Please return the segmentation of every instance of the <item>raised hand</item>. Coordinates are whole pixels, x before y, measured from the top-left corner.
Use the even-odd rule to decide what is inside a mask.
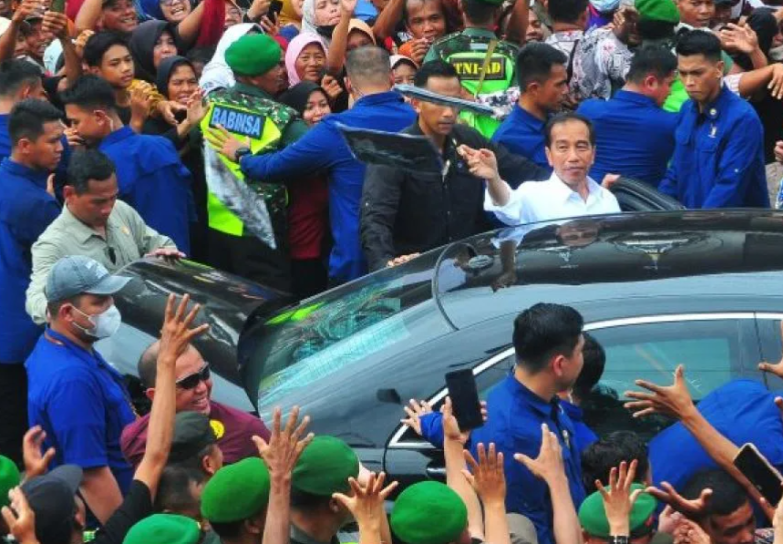
[[[674,544],[712,544],[710,538],[702,528],[696,523],[688,519],[681,519],[673,533],[674,540]]]
[[[472,486],[484,505],[495,504],[504,504],[506,496],[506,484],[504,472],[504,456],[502,452],[496,452],[495,444],[490,442],[488,452],[481,442],[477,447],[478,463],[468,450],[464,450],[464,457],[470,470],[463,470],[463,474]]]
[[[598,479],[594,482],[602,497],[607,518],[612,536],[630,536],[630,514],[634,504],[643,490],[638,489],[631,493],[631,486],[634,481],[638,464],[637,460],[633,460],[629,465],[624,460],[619,467],[613,467],[610,472],[608,491]]]
[[[195,91],[188,100],[187,107],[187,115],[186,120],[192,128],[198,125],[206,115],[207,109],[204,99],[204,92],[200,89]]]
[[[186,316],[190,296],[186,293],[182,298],[176,310],[174,309],[176,298],[175,294],[170,294],[167,300],[166,305],[164,321],[161,333],[160,348],[158,360],[164,360],[175,361],[186,351],[192,340],[205,333],[209,328],[209,324],[203,324],[193,328],[191,327],[202,306],[197,303]]]
[[[28,430],[25,434],[23,440],[23,455],[26,479],[30,479],[45,474],[48,470],[48,466],[56,452],[54,447],[48,448],[46,452],[42,454],[42,445],[47,435],[40,425],[36,425]]]
[[[6,506],[2,507],[2,516],[11,534],[19,544],[39,544],[35,534],[35,515],[21,489],[18,486],[9,492],[9,497],[11,501],[10,507]]]
[[[487,149],[473,149],[463,144],[458,147],[458,152],[467,163],[470,173],[479,178],[486,180],[494,180],[499,179],[498,165],[497,160],[493,152]]]
[[[43,13],[44,9],[40,1],[41,0],[23,0],[16,9],[13,14],[12,19],[18,23],[22,22],[32,15]]]
[[[447,396],[441,411],[443,418],[444,440],[451,440],[456,441],[463,445],[467,443],[470,435],[470,431],[461,432],[456,418],[453,414],[453,407],[450,397]]]
[[[404,410],[408,417],[400,421],[415,431],[418,435],[422,436],[420,417],[425,414],[433,411],[431,406],[427,402],[423,400],[419,402],[412,398],[409,402],[409,406],[404,406]]]
[[[626,403],[626,408],[633,411],[633,417],[641,417],[656,413],[664,415],[681,420],[691,411],[696,409],[686,385],[684,378],[684,365],[679,365],[676,369],[674,375],[674,383],[670,386],[661,386],[642,380],[636,380],[636,385],[652,392],[651,393],[639,392],[626,392],[625,396],[636,401]]]
[[[310,421],[309,416],[305,416],[299,423],[299,406],[294,406],[289,416],[285,428],[281,428],[282,412],[280,406],[274,409],[272,430],[269,442],[258,436],[253,436],[252,438],[257,447],[260,456],[265,462],[272,477],[279,477],[290,478],[292,472],[301,453],[314,437],[312,432],[300,439],[304,433]]]
[[[363,486],[356,479],[351,477],[348,481],[352,490],[352,496],[340,493],[334,493],[331,497],[349,510],[359,525],[360,532],[368,531],[375,531],[380,532],[382,522],[382,518],[385,514],[383,506],[385,500],[394,490],[398,486],[398,482],[394,481],[384,488],[386,474],[382,472],[377,475],[373,472],[369,472],[367,484]]]
[[[42,31],[51,35],[59,39],[68,39],[68,19],[65,14],[51,11],[47,11],[44,15],[42,23]]]
[[[542,424],[542,443],[539,455],[535,460],[521,453],[515,453],[514,459],[523,464],[537,477],[544,480],[550,485],[559,478],[566,478],[560,443],[555,433],[551,432],[546,424]]]
[[[645,492],[653,496],[658,500],[667,504],[677,511],[689,518],[697,518],[703,515],[706,509],[712,493],[712,489],[706,489],[702,491],[698,499],[686,499],[679,494],[668,482],[661,482],[661,489],[654,486],[650,486],[645,489]]]
[[[236,161],[236,154],[239,149],[245,147],[250,147],[250,142],[247,138],[245,142],[240,141],[228,132],[222,125],[218,125],[216,128],[205,131],[204,135],[209,144],[217,151],[232,161]]]
[[[326,93],[329,100],[334,101],[338,97],[344,92],[338,81],[332,76],[326,73],[322,79],[321,86]]]

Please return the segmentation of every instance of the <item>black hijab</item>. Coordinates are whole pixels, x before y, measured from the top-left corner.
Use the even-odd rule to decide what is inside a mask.
[[[309,81],[303,81],[290,88],[279,97],[279,101],[297,111],[301,117],[305,109],[309,98],[314,91],[322,91],[326,97],[325,91],[316,83]]]
[[[156,43],[164,31],[168,31],[177,44],[175,26],[165,21],[152,20],[141,23],[132,33],[129,43],[129,48],[135,62],[136,68],[136,77],[154,84],[156,71],[153,60],[154,48]]]
[[[195,71],[191,62],[187,58],[180,56],[173,56],[162,60],[158,68],[155,82],[158,92],[168,99],[170,98],[168,95],[168,84],[171,77],[176,68],[182,65],[188,65]]]

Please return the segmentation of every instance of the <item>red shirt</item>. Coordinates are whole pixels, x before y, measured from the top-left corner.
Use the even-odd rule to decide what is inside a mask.
[[[257,435],[268,441],[270,436],[270,432],[259,418],[251,414],[215,402],[210,400],[210,423],[218,439],[217,444],[222,450],[225,464],[234,463],[245,458],[258,456],[258,451],[252,440],[252,436]],[[149,413],[125,427],[122,433],[120,443],[122,453],[135,469],[141,461],[146,447]]]

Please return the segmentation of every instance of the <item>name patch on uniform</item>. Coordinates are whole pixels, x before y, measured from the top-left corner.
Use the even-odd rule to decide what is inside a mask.
[[[214,128],[221,124],[227,130],[232,133],[250,137],[256,139],[260,139],[262,134],[265,118],[263,115],[230,109],[222,106],[215,106],[210,120],[210,127]]]
[[[480,79],[484,62],[483,59],[452,59],[450,62],[462,80],[478,80]],[[506,62],[504,58],[493,57],[488,64],[484,79],[485,81],[502,80],[506,80]]]

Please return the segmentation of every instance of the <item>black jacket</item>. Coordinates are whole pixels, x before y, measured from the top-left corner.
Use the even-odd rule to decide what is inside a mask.
[[[371,271],[385,267],[388,261],[398,256],[427,251],[453,241],[486,231],[492,228],[483,207],[485,187],[484,181],[470,174],[468,166],[456,152],[457,146],[464,144],[475,149],[486,148],[492,150],[497,157],[500,176],[514,188],[525,181],[549,179],[550,173],[524,157],[512,154],[502,146],[489,141],[473,128],[457,124],[447,142],[443,159],[449,166],[445,175],[411,172],[385,166],[368,165],[364,181],[361,212],[361,241]],[[422,135],[418,123],[402,131],[409,134]]]

